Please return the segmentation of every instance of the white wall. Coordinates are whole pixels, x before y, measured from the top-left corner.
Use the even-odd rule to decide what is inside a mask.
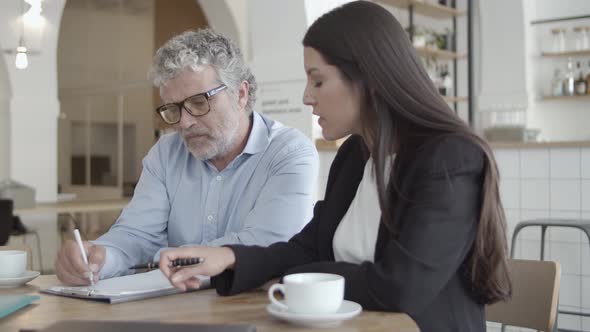
[[[4,180],[10,179],[10,138],[11,134],[10,125],[10,109],[11,89],[6,65],[4,59],[0,59],[0,183]],[[0,44],[0,50],[5,48],[2,42]]]
[[[239,44],[242,49],[247,49],[247,39],[245,39],[247,35],[247,31],[237,30],[247,28],[247,22],[244,14],[245,0],[227,0],[223,1],[215,0],[197,0],[203,11],[211,28],[220,33],[230,38],[235,42]],[[237,23],[239,19],[239,26]]]
[[[480,1],[480,23],[481,35],[473,37],[480,39],[478,52],[480,56],[479,70],[476,84],[479,88],[477,106],[484,128],[491,124],[492,113],[509,112],[519,112],[524,113],[527,107],[528,94],[526,88],[525,54],[524,37],[523,6],[522,0],[496,0],[494,1]]]
[[[3,59],[7,66],[12,92],[10,103],[10,172],[13,179],[35,187],[38,201],[55,201],[57,190],[57,116],[59,112],[59,103],[57,98],[56,49],[59,23],[65,0],[44,1],[43,20],[39,28],[26,28],[25,35],[30,49],[44,50],[40,55],[29,57],[29,67],[25,70],[17,70],[13,64],[14,55],[4,55]],[[17,47],[19,31],[17,17],[20,13],[20,1],[2,1],[0,5],[0,21],[9,23],[0,25],[0,44],[6,47]]]
[[[42,50],[42,54],[29,57],[29,67],[24,70],[17,70],[14,65],[14,55],[4,55],[0,58],[6,67],[10,86],[0,83],[0,158],[10,163],[9,175],[14,180],[21,182],[36,188],[36,201],[55,201],[57,190],[57,118],[59,111],[59,104],[57,96],[56,51],[59,24],[65,0],[48,0],[43,2],[43,19],[37,28],[26,28],[25,35],[29,49]],[[55,258],[55,245],[60,241],[57,232],[55,213],[33,216],[23,216],[23,222],[28,226],[37,230],[41,237],[41,250],[44,254],[44,268],[39,267],[38,259],[34,259],[34,269],[44,270],[50,268]],[[20,1],[0,1],[0,10],[0,45],[4,48],[17,48],[19,27],[17,19],[20,13]],[[11,242],[19,243],[22,239],[11,238]],[[33,246],[37,246],[29,238],[28,243]],[[0,78],[5,76],[0,69]],[[6,146],[8,141],[10,145],[7,150]],[[0,82],[7,82],[4,78]],[[8,131],[10,137],[6,139]]]

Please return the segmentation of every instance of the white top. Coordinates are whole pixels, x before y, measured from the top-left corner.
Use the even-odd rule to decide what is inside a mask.
[[[373,170],[374,161],[371,157],[367,162],[364,169],[363,177],[359,185],[355,196],[347,212],[341,221],[333,237],[333,248],[335,257],[335,261],[341,261],[359,264],[360,263],[366,261],[374,262],[375,247],[380,223],[381,213],[378,199],[378,195],[375,176]],[[389,167],[386,167],[386,182],[389,177]]]

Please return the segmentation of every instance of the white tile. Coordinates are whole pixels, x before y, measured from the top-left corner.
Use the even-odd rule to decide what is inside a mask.
[[[526,209],[535,209],[540,210],[549,209],[549,180],[537,180],[527,179],[521,181],[521,208]]]
[[[556,261],[560,263],[562,268],[562,274],[574,274],[578,275],[581,273],[580,260],[580,244],[576,244],[556,242],[553,242],[545,244],[550,248],[549,252],[546,256],[548,260]]]
[[[574,244],[580,244],[580,238],[582,231],[576,228],[564,227],[549,227],[547,230],[548,238],[553,242],[558,242]]]
[[[590,180],[582,180],[581,187],[581,192],[582,200],[581,198],[582,204],[581,209],[584,211],[590,211]]]
[[[498,150],[493,153],[495,157],[497,162],[501,179],[518,178],[520,177],[519,152],[518,150],[514,150]]]
[[[536,260],[540,260],[540,241],[521,240],[518,245],[521,249],[517,251],[517,255],[514,257],[520,259]]]
[[[581,265],[582,275],[587,276],[585,277],[590,277],[590,244],[588,239],[586,235],[582,235],[584,236],[581,236]]]
[[[581,159],[580,148],[573,148],[571,149],[550,149],[550,177],[556,179],[576,179],[581,177],[580,167]]]
[[[544,179],[549,178],[549,151],[546,149],[534,149],[530,150],[522,150],[520,154],[520,178],[540,178]]]
[[[557,323],[559,329],[565,329],[569,330],[578,331],[581,329],[581,321],[582,323],[581,317],[577,316],[561,314],[559,314]]]
[[[582,330],[585,331],[590,331],[590,317],[582,317],[582,325],[583,323]]]
[[[590,248],[587,243],[588,242],[583,242],[581,246],[581,272],[583,276],[590,277]]]
[[[590,277],[582,277],[582,307],[584,310],[584,312],[590,312]]]
[[[520,181],[512,179],[503,179],[500,183],[500,194],[503,206],[505,208],[511,209],[512,208],[516,209],[520,208],[520,198],[519,194],[520,190]]]
[[[580,278],[581,277],[562,273],[561,280],[560,291],[559,304],[564,305],[578,307],[581,305],[581,291]]]
[[[581,172],[582,178],[589,179],[590,179],[590,148],[585,148],[581,150],[581,168],[582,166]]]
[[[551,180],[550,187],[550,206],[552,210],[580,210],[581,192],[581,188],[579,180]]]
[[[501,326],[501,324],[499,323],[487,321],[486,324],[486,330],[487,332],[494,331],[500,332]]]
[[[550,213],[550,218],[553,219],[580,219],[581,215],[580,211],[576,211],[556,210],[551,210]]]
[[[504,211],[506,219],[506,222],[509,228],[512,226],[512,228],[519,222],[521,221],[521,211],[518,209],[513,209],[505,208]]]

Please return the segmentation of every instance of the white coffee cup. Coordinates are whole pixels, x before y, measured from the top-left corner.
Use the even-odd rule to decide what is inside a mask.
[[[268,291],[268,296],[271,302],[282,310],[295,313],[310,314],[324,314],[337,312],[343,302],[344,292],[344,278],[340,275],[325,273],[299,273],[285,276],[283,279],[283,284],[273,284]],[[277,300],[274,295],[277,290],[283,293],[285,300],[281,301]]]
[[[18,250],[0,250],[0,278],[16,278],[20,277],[24,275],[26,271],[27,259],[27,252]]]

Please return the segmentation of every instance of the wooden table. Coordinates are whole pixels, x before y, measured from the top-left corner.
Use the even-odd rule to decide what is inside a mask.
[[[46,213],[63,213],[67,214],[96,212],[115,211],[120,211],[129,203],[130,199],[128,198],[120,198],[122,199],[102,200],[78,200],[50,203],[40,203],[31,208],[15,209],[13,214],[18,215],[37,214]]]
[[[21,329],[41,329],[59,321],[75,319],[82,320],[120,320],[155,321],[173,323],[246,324],[256,325],[257,331],[361,331],[375,332],[419,331],[414,321],[407,314],[366,311],[334,328],[307,328],[293,325],[275,319],[266,312],[267,298],[265,290],[258,290],[230,297],[220,297],[212,289],[113,305],[90,301],[43,294],[39,294],[38,289],[59,284],[56,276],[39,276],[26,287],[9,290],[0,290],[0,295],[15,294],[38,294],[42,298],[34,304],[0,320],[0,332],[17,332]]]

